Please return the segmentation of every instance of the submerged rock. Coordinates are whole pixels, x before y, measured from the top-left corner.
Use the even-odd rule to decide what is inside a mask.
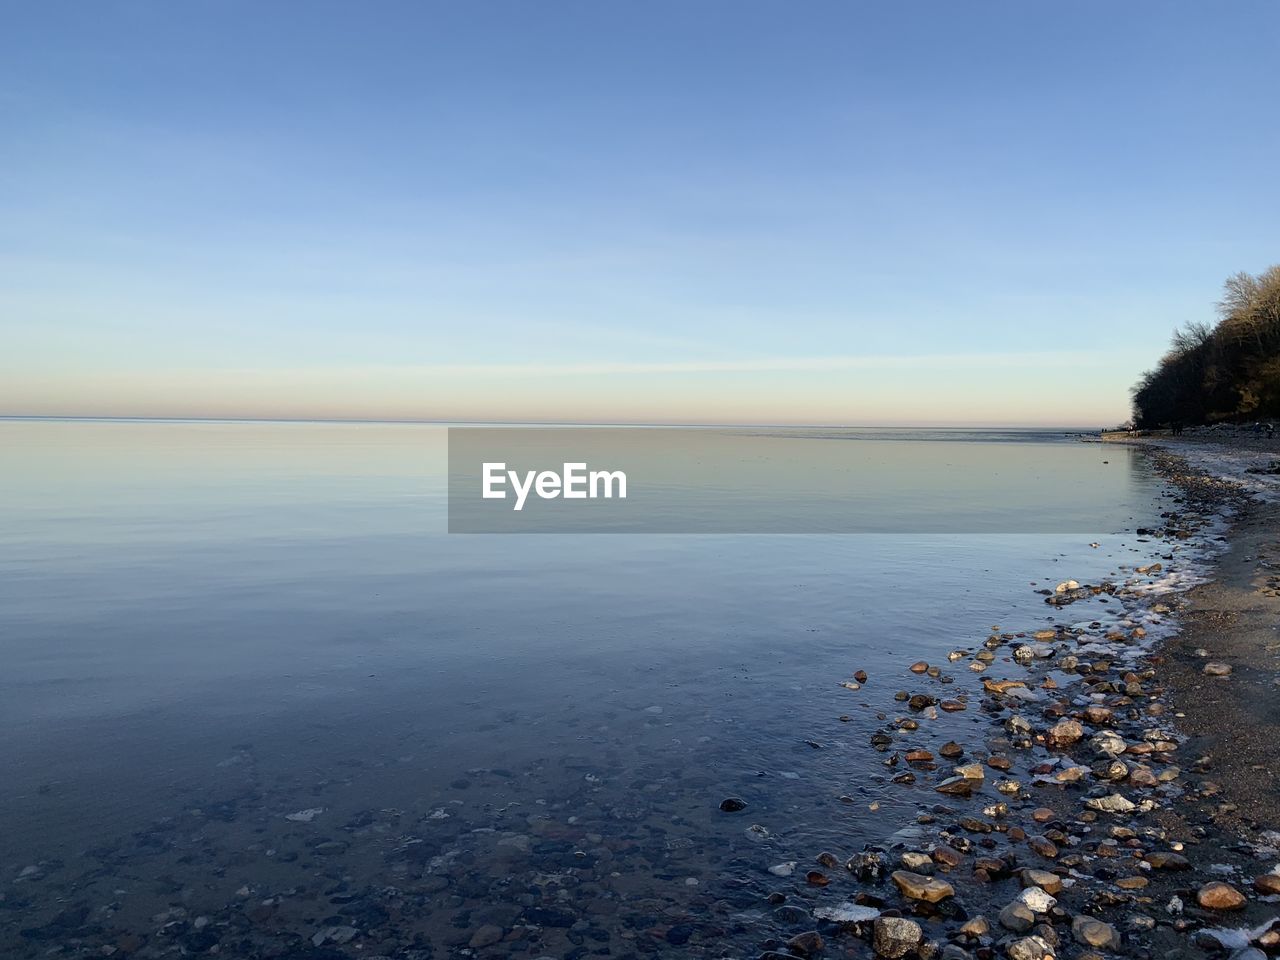
[[[838,923],[853,924],[865,923],[874,920],[880,916],[880,911],[875,908],[849,902],[840,904],[820,906],[814,909],[813,914],[816,918]]]
[[[880,917],[874,921],[872,936],[872,947],[877,955],[888,960],[898,960],[914,950],[923,938],[923,931],[919,924],[912,920],[898,917]]]
[[[793,937],[787,941],[787,946],[792,952],[801,956],[810,956],[820,953],[825,945],[823,939],[817,931],[808,931]]]

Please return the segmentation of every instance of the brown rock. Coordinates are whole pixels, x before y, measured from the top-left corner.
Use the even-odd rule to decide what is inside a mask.
[[[1259,893],[1263,895],[1280,895],[1280,875],[1273,873],[1265,873],[1254,878],[1253,883],[1254,889]]]
[[[895,871],[890,878],[906,898],[933,903],[954,895],[954,888],[947,882],[934,878],[906,871]]]
[[[998,694],[1002,694],[1011,689],[1018,688],[1026,688],[1025,682],[1017,680],[994,680],[987,678],[983,678],[983,684],[984,690],[989,693]]]
[[[931,854],[934,861],[945,868],[952,869],[959,866],[963,862],[964,858],[963,854],[951,847],[943,845],[934,849]]]
[[[1109,924],[1097,919],[1083,915],[1079,915],[1073,919],[1072,928],[1073,935],[1077,942],[1090,946],[1111,951],[1118,950],[1122,944],[1117,930]]]
[[[1244,894],[1227,884],[1220,882],[1210,882],[1201,887],[1197,894],[1197,901],[1201,907],[1208,909],[1223,910],[1235,910],[1242,909],[1247,902]]]
[[[1082,739],[1084,735],[1084,728],[1077,720],[1063,719],[1048,730],[1045,735],[1046,743],[1052,747],[1065,747]]]
[[[953,776],[939,783],[935,788],[940,793],[957,796],[968,796],[972,794],[974,787],[978,782],[961,776]]]
[[[809,956],[821,953],[825,945],[823,939],[817,931],[809,931],[795,936],[787,941],[787,946],[792,952],[802,956]]]
[[[1190,863],[1187,858],[1178,853],[1166,851],[1154,851],[1146,855],[1145,859],[1153,869],[1174,870],[1185,870],[1190,869]]]
[[[1032,836],[1027,841],[1028,847],[1036,853],[1044,857],[1051,859],[1056,858],[1059,852],[1058,848],[1054,843],[1044,836]]]
[[[1106,707],[1097,704],[1086,707],[1083,713],[1085,720],[1089,723],[1096,726],[1108,725],[1112,720],[1113,711]]]
[[[1058,895],[1063,889],[1062,879],[1057,875],[1048,871],[1029,868],[1021,871],[1020,878],[1023,887],[1037,887],[1052,895]]]

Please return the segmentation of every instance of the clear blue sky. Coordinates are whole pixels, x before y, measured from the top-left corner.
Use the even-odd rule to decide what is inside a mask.
[[[0,413],[832,422],[1112,422],[1125,416],[1128,384],[1161,353],[1173,326],[1210,316],[1224,276],[1280,261],[1280,3],[1246,3],[460,2],[455,3],[69,2],[5,3],[0,45]]]

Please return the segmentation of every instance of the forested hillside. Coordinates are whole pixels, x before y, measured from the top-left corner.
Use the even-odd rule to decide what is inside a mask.
[[[1226,281],[1217,324],[1196,323],[1176,332],[1170,348],[1156,368],[1145,373],[1132,390],[1134,425],[1143,428],[1280,418],[1280,265],[1273,266],[1256,276],[1240,272]]]

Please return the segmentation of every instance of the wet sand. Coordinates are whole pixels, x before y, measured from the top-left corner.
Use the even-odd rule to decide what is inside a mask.
[[[1206,759],[1200,765],[1222,783],[1225,802],[1218,805],[1220,825],[1249,829],[1280,827],[1280,595],[1276,588],[1280,573],[1280,504],[1260,504],[1248,507],[1233,525],[1230,549],[1217,565],[1214,580],[1189,591],[1182,615],[1184,629],[1166,645],[1164,672],[1172,701],[1180,713],[1179,726],[1189,737],[1187,749]],[[1222,678],[1204,675],[1206,662],[1221,662],[1231,667],[1230,676]]]

